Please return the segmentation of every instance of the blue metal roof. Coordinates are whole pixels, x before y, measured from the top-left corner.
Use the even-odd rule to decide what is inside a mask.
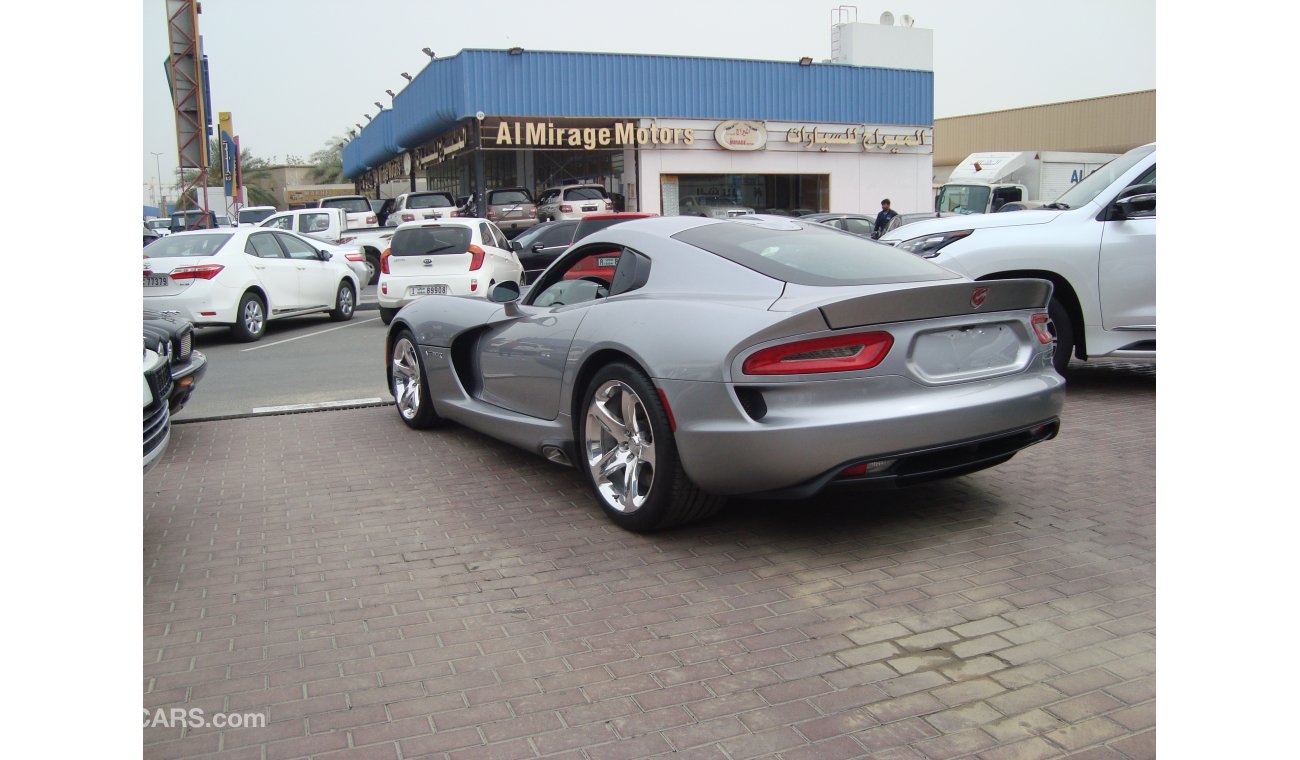
[[[536,117],[734,119],[820,123],[854,123],[929,126],[933,124],[933,74],[929,72],[824,64],[664,56],[531,51],[518,55],[492,50],[464,50],[451,58],[432,60],[394,100],[393,110],[381,112],[343,151],[343,174],[352,179],[431,139],[480,111],[493,116]]]

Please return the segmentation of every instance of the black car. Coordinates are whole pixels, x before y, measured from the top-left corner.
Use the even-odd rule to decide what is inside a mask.
[[[172,382],[168,400],[169,411],[173,415],[179,411],[188,400],[194,388],[206,372],[206,356],[193,348],[193,326],[189,321],[178,316],[150,310],[143,310],[143,335],[145,347],[166,357]]]
[[[572,220],[541,223],[525,231],[511,241],[511,247],[516,253],[525,271],[525,279],[531,281],[532,277],[544,269],[572,244],[579,221]]]

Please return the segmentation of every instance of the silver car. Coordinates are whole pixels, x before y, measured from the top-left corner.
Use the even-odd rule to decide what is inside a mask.
[[[737,203],[728,198],[720,196],[692,196],[681,199],[679,206],[680,215],[716,218],[725,218],[736,217],[755,213],[754,209]]]
[[[499,283],[487,299],[429,296],[398,311],[386,338],[387,380],[402,422],[419,430],[451,420],[580,470],[599,505],[615,523],[629,530],[647,531],[706,517],[732,495],[805,498],[831,487],[907,483],[961,475],[1005,462],[1019,450],[1056,436],[1066,386],[1052,366],[1054,339],[1047,309],[1052,284],[1035,278],[974,282],[919,257],[821,225],[772,216],[735,221],[674,216],[624,221],[581,239],[549,266],[522,298],[515,282]]]

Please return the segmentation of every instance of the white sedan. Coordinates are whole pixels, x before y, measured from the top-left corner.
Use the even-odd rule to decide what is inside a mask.
[[[256,341],[264,334],[267,320],[324,312],[337,322],[352,319],[360,282],[346,257],[325,248],[320,242],[286,231],[244,227],[175,233],[148,246],[144,260],[144,308],[178,315],[199,326],[228,325],[239,340]]]
[[[523,267],[504,236],[494,223],[482,218],[461,217],[404,223],[398,226],[392,237],[389,249],[381,256],[378,295],[381,317],[385,324],[390,323],[400,308],[426,295],[453,295],[486,298],[496,284],[510,281],[522,283]]]

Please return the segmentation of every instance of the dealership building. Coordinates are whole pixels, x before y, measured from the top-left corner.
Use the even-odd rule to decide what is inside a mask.
[[[375,198],[414,188],[448,191],[459,198],[502,187],[526,186],[536,196],[547,188],[576,183],[599,183],[627,209],[670,215],[684,212],[699,197],[720,198],[763,212],[876,211],[885,196],[901,211],[930,209],[934,127],[930,30],[850,23],[833,29],[833,60],[767,61],[665,56],[513,50],[466,50],[447,58],[435,58],[343,147],[343,171],[362,194]]]

